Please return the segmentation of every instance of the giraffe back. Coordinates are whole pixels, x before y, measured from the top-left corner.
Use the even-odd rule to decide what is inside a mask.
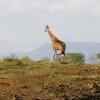
[[[65,51],[66,47],[65,43],[62,41],[59,40],[52,44],[53,46],[53,48],[57,49],[55,50]]]

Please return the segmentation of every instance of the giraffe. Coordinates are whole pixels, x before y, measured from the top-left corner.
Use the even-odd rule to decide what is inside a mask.
[[[46,25],[45,30],[46,33],[47,31],[50,38],[52,44],[53,52],[53,63],[55,61],[55,57],[56,57],[58,61],[59,61],[59,60],[58,56],[63,55],[62,58],[63,62],[65,57],[66,58],[65,56],[66,44],[62,41],[57,38],[50,30],[48,25]],[[60,51],[59,55],[58,52],[58,51]]]

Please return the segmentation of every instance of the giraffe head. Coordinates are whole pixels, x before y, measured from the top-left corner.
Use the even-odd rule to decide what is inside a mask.
[[[47,26],[46,24],[45,31],[46,32],[47,32],[49,28],[48,24]]]

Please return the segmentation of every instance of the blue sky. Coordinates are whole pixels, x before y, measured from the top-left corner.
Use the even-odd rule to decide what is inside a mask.
[[[81,42],[100,42],[100,0],[0,0],[0,53],[19,52],[25,52],[34,50],[36,48],[41,45],[45,43],[50,42],[50,40],[47,33],[44,32],[44,29],[45,25],[49,25],[53,33],[60,39],[64,41]]]

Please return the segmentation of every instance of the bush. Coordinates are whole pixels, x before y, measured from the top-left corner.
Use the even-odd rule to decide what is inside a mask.
[[[96,58],[98,59],[98,63],[100,63],[100,54],[98,54],[100,53],[96,54]]]
[[[21,58],[20,61],[21,61],[23,65],[29,65],[33,63],[33,61],[27,56],[25,56]]]
[[[71,53],[67,54],[67,59],[72,63],[77,63],[84,64],[85,60],[85,58],[83,54],[79,53]]]
[[[100,54],[96,54],[96,56],[100,61]]]
[[[49,62],[50,60],[50,58],[46,57],[44,57],[44,59],[43,57],[41,61],[45,62]]]
[[[3,62],[7,63],[6,64],[11,66],[12,65],[22,65],[22,62],[13,54],[9,56],[8,56],[3,59]]]

